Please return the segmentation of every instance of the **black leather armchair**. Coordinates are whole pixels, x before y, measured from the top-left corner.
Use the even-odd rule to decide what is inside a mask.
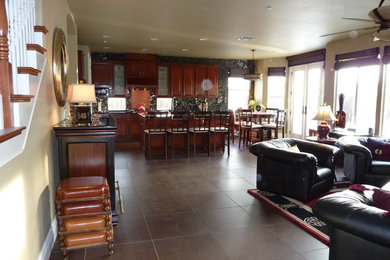
[[[390,162],[373,160],[372,149],[369,143],[369,138],[373,142],[390,142],[390,139],[370,137],[358,137],[346,136],[338,139],[336,144],[344,153],[344,174],[354,183],[365,183],[377,186],[382,186],[390,180]]]
[[[357,192],[355,191],[348,190],[325,196],[317,201],[312,208],[315,215],[329,225],[330,237],[330,248],[329,259],[336,260],[346,260],[373,259],[377,260],[386,259],[390,259],[390,219],[382,215],[384,211],[378,208],[373,205],[372,191]],[[375,187],[367,185],[363,185],[370,189]],[[390,186],[381,188],[390,190]]]
[[[335,177],[335,158],[340,151],[337,147],[308,141],[290,138],[284,138],[253,144],[250,148],[250,152],[257,156],[257,188],[261,190],[275,193],[287,196],[303,201],[307,201],[316,197],[328,191],[332,188]],[[295,145],[299,148],[299,152],[290,149]]]

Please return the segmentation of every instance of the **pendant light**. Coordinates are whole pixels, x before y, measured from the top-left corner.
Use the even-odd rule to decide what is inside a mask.
[[[244,74],[244,79],[250,80],[252,81],[260,79],[262,79],[262,74],[256,72],[256,63],[254,59],[254,55],[255,49],[252,49],[252,66],[251,66],[249,74]]]

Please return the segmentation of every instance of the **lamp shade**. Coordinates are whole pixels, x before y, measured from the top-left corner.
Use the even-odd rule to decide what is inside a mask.
[[[330,121],[336,121],[337,119],[333,114],[333,113],[329,105],[322,105],[321,107],[320,105],[318,112],[314,118],[313,119],[313,120]]]
[[[96,103],[95,86],[96,85],[90,84],[70,84],[68,88],[67,101],[73,103]]]

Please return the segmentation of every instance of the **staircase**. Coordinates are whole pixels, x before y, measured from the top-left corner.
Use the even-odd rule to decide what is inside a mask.
[[[44,45],[44,37],[48,31],[45,27],[35,25],[35,0],[0,0],[0,89],[2,105],[0,105],[0,167],[14,158],[24,150],[34,111],[40,86],[41,86],[42,75],[46,67],[47,60]]]

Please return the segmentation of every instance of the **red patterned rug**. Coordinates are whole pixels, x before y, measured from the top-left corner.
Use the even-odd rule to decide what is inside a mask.
[[[308,202],[304,203],[294,199],[288,197],[275,194],[270,192],[262,191],[255,189],[249,189],[248,193],[253,196],[257,199],[269,205],[276,210],[282,215],[319,240],[329,246],[329,231],[327,225],[322,221],[313,215],[311,208],[315,202],[320,198],[328,194],[344,190],[350,186],[352,182],[346,181],[335,182],[334,188],[329,192],[323,195]]]

